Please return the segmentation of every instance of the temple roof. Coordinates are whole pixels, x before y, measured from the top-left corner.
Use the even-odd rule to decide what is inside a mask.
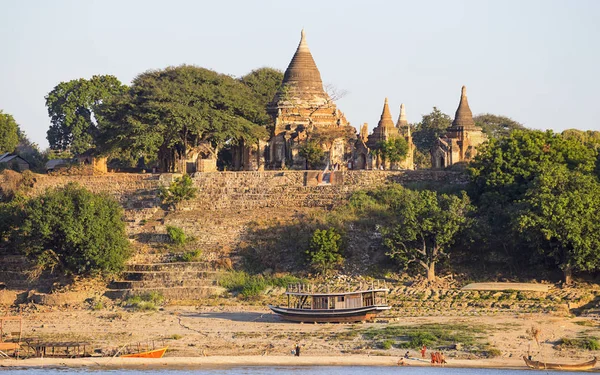
[[[379,127],[385,128],[394,127],[394,123],[391,115],[388,103],[388,98],[385,98],[384,106],[378,126]]]
[[[456,112],[452,127],[457,127],[474,128],[475,124],[472,113],[469,107],[466,92],[466,86],[462,86],[460,103]]]
[[[283,85],[286,86],[291,86],[301,92],[321,93],[325,96],[326,94],[323,89],[323,85],[319,71],[314,60],[307,44],[304,29],[301,32],[301,40],[293,57],[284,74]]]

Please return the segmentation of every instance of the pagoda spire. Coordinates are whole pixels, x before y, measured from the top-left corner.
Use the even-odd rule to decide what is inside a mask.
[[[454,127],[474,128],[475,124],[471,110],[468,103],[466,92],[466,86],[462,86],[461,92],[461,96],[460,100],[459,105],[456,111],[454,120],[451,126]]]
[[[383,128],[394,127],[394,125],[388,102],[388,98],[386,96],[384,103],[384,105],[382,113],[378,126]]]
[[[402,135],[403,134],[409,137],[411,136],[411,132],[410,127],[406,118],[405,105],[402,103],[400,107],[400,115],[397,122],[396,127],[400,130]]]

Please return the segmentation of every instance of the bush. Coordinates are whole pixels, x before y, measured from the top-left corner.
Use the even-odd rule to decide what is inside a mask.
[[[172,242],[177,245],[182,245],[187,241],[187,237],[182,229],[174,226],[167,226],[166,229],[169,237]]]
[[[157,310],[157,306],[161,304],[164,300],[163,296],[159,293],[155,292],[151,292],[142,295],[134,296],[128,298],[125,302],[125,307],[131,308],[136,311],[153,311]]]
[[[169,188],[161,187],[160,192],[160,197],[163,203],[173,207],[177,204],[185,200],[189,200],[195,198],[197,192],[197,188],[193,187],[193,182],[190,176],[186,175],[181,176],[183,177],[174,178],[176,179],[170,184]]]
[[[582,349],[587,350],[600,350],[600,344],[596,338],[592,337],[587,337],[583,338],[561,338],[559,345],[566,348]]]
[[[218,284],[230,292],[237,293],[243,297],[247,298],[251,297],[255,297],[263,293],[268,287],[286,287],[288,284],[300,282],[300,279],[288,275],[280,277],[257,275],[249,275],[248,273],[241,271],[235,271],[231,272],[225,273],[219,277]]]
[[[55,268],[72,274],[111,273],[121,271],[131,252],[125,229],[125,224],[123,220],[123,210],[117,201],[105,194],[95,194],[73,183],[64,187],[48,191],[44,194],[31,199],[24,204],[23,213],[23,221],[15,237],[19,249],[37,264],[41,271]]]
[[[180,259],[183,262],[196,262],[201,260],[202,258],[202,251],[200,250],[191,250],[193,251],[188,251],[181,254]]]
[[[381,342],[380,347],[385,350],[388,350],[392,348],[394,343],[393,340],[389,340],[389,339],[387,340],[383,340],[385,341]]]
[[[322,273],[326,273],[342,262],[343,258],[340,252],[342,243],[340,233],[339,235],[333,227],[326,230],[317,230],[314,232],[310,242],[309,249],[305,253],[307,254],[308,260],[312,268]]]

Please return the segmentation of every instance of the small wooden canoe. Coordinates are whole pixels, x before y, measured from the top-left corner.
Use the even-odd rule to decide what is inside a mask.
[[[593,360],[581,363],[569,364],[564,364],[544,362],[538,361],[529,360],[526,356],[523,356],[524,361],[529,368],[536,369],[543,369],[541,370],[551,369],[569,371],[580,371],[593,369],[596,364],[597,360],[595,356]]]
[[[167,347],[166,347],[158,349],[139,353],[121,355],[120,357],[129,358],[162,358],[166,351],[167,351]]]

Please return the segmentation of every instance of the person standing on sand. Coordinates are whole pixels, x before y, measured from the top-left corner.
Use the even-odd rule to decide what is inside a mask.
[[[423,360],[425,357],[426,351],[427,349],[426,345],[423,345],[422,350],[421,348],[421,353]]]
[[[295,356],[299,357],[300,355],[300,348],[299,344],[296,344],[295,351]]]

